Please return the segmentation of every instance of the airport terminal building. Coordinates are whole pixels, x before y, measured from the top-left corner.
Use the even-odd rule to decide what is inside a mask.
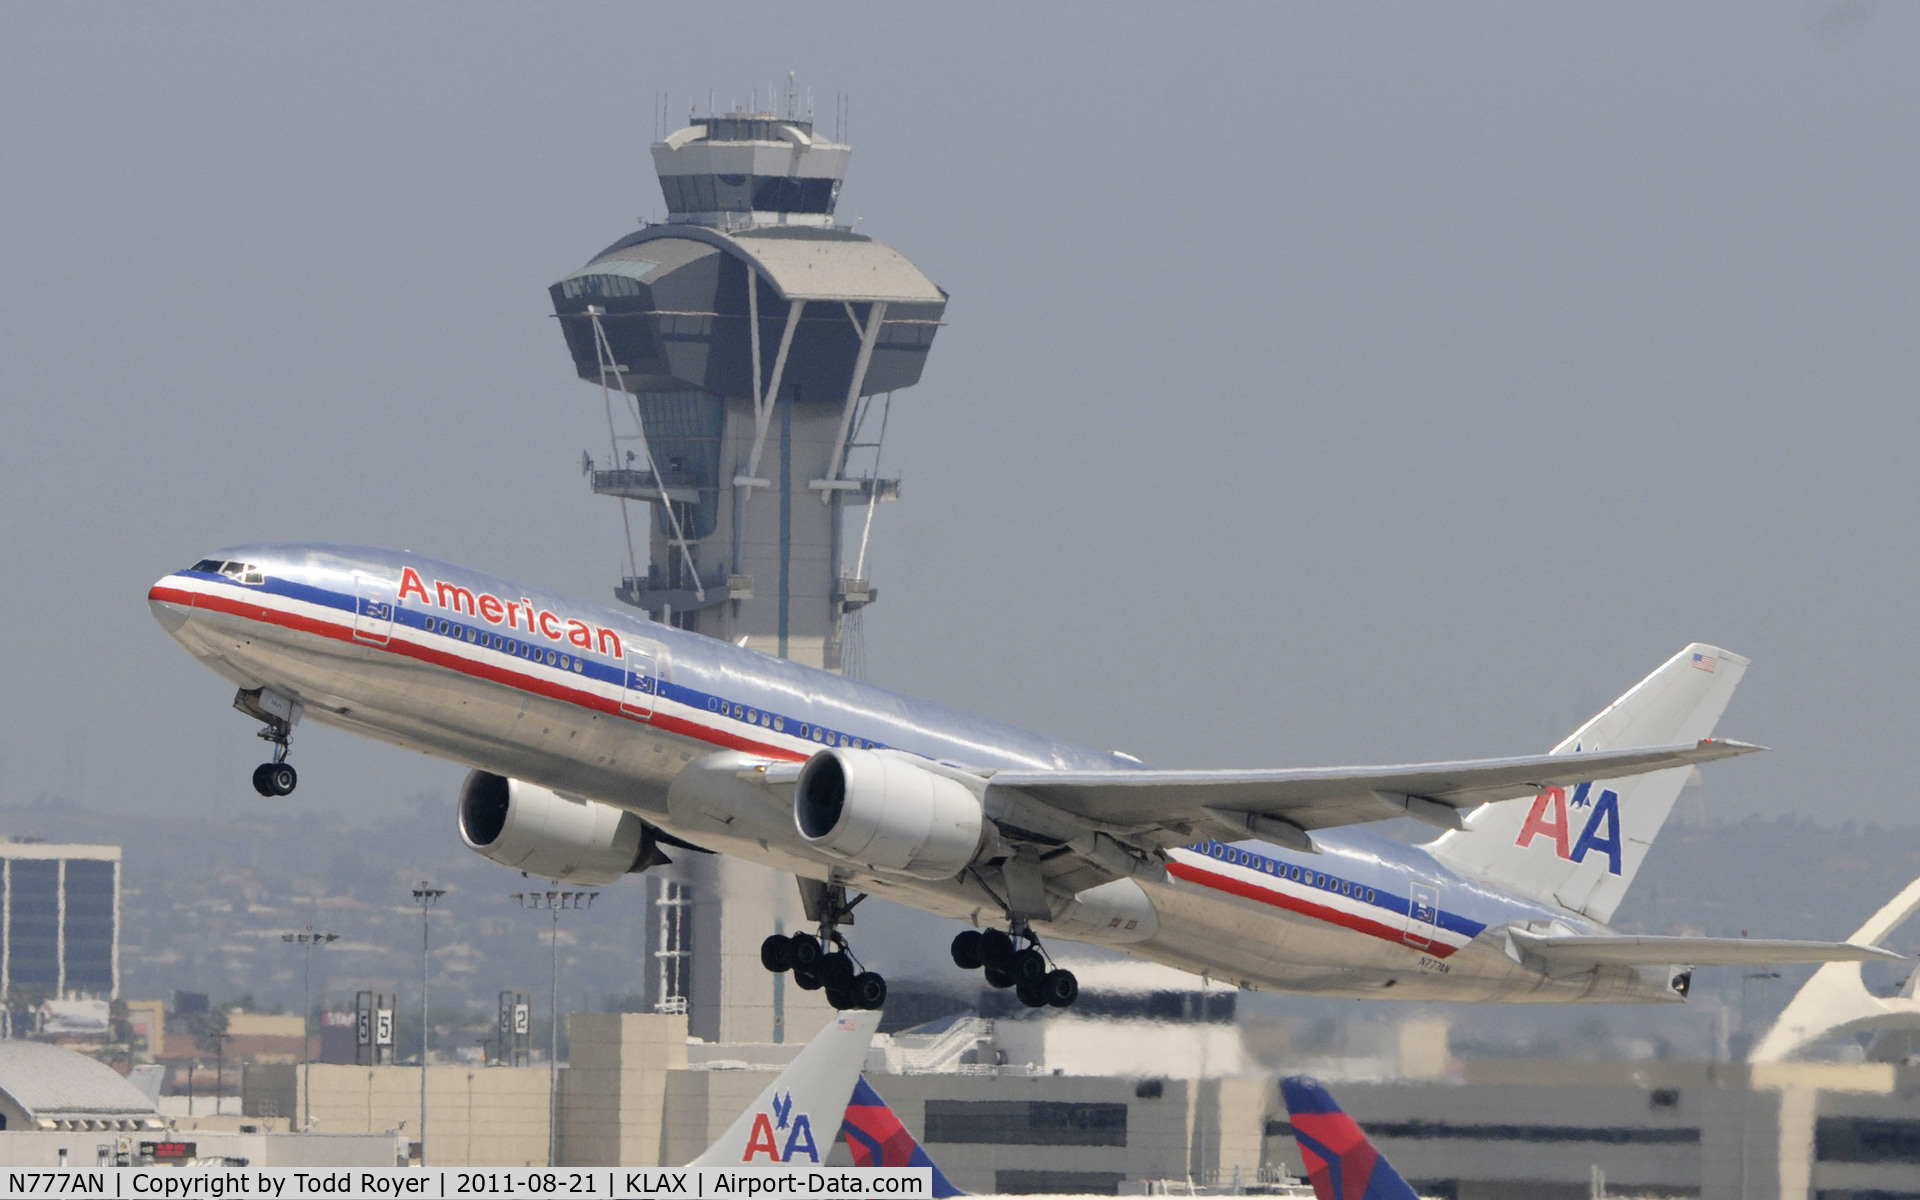
[[[1381,1151],[1422,1194],[1464,1200],[1586,1200],[1594,1195],[1879,1200],[1920,1196],[1920,1067],[1879,1063],[1575,1062],[1553,1059],[1451,1059],[1439,1023],[1420,1019],[1405,1025],[1397,1060],[1319,1064],[1331,1088]],[[958,1188],[984,1194],[1257,1193],[1304,1174],[1273,1070],[1224,1053],[1233,1025],[1207,1021],[1216,1040],[1203,1048],[1192,1023],[1105,1020],[1067,1015],[992,1021],[972,1017],[876,1041],[865,1075]],[[718,1137],[800,1047],[795,1045],[709,1043],[688,1038],[682,1014],[573,1014],[574,1064],[560,1071],[557,1162],[564,1166],[671,1166],[685,1164]],[[548,1155],[545,1069],[448,1065],[429,1068],[429,1163],[447,1166],[539,1165]],[[312,1115],[335,1132],[369,1134],[414,1127],[421,1079],[416,1067],[314,1066],[308,1084]],[[298,1110],[299,1067],[283,1064],[249,1071],[246,1112],[269,1119]],[[1085,1058],[1099,1047],[1158,1042],[1168,1073],[1095,1073]],[[1202,1050],[1231,1073],[1194,1074]],[[844,1146],[834,1147],[829,1162],[849,1162]],[[1049,1066],[1048,1046],[1065,1065]]]

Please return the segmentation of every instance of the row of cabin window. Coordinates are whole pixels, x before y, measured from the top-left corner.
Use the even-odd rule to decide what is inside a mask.
[[[426,618],[427,630],[517,656],[580,673],[584,671],[584,659],[549,649],[544,651],[527,643],[443,619]]]
[[[1267,874],[1361,899],[1368,903],[1375,903],[1375,891],[1344,880],[1300,868],[1287,866],[1243,850],[1237,850],[1220,843],[1214,843],[1209,852],[1211,857],[1255,869]]]
[[[708,705],[711,711],[782,733],[786,731],[786,722],[783,717],[737,703],[711,698]],[[824,744],[853,748],[874,749],[877,743],[802,723],[796,726],[796,736]]]

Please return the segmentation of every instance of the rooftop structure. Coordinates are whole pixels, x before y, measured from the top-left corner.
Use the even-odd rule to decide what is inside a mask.
[[[1872,1035],[1865,1049],[1870,1060],[1906,1064],[1920,1054],[1920,969],[1912,970],[1896,996],[1877,996],[1867,987],[1860,962],[1824,964],[1791,1000],[1750,1056],[1753,1063],[1781,1063],[1797,1057],[1809,1057],[1819,1045],[1862,1034]],[[1851,935],[1850,942],[1877,946],[1920,911],[1920,879],[1914,880]]]
[[[770,112],[735,112],[697,119],[652,147],[652,154],[671,221],[725,226],[780,225],[830,227],[851,154],[850,147],[816,135],[811,119],[783,118]]]
[[[164,1128],[164,1123],[150,1099],[111,1068],[79,1053],[49,1044],[5,1039],[0,1042],[0,1130],[132,1131]]]

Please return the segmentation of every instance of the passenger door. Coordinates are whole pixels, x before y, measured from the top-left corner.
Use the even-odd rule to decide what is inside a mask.
[[[623,712],[649,722],[654,711],[658,687],[658,656],[653,648],[635,648],[628,651],[621,708]]]
[[[1424,949],[1428,947],[1435,936],[1439,906],[1439,890],[1436,886],[1415,881],[1410,888],[1407,922],[1404,938],[1409,945]]]
[[[390,640],[394,617],[396,585],[391,581],[368,575],[356,575],[356,606],[353,633],[356,640],[375,645],[384,645]]]

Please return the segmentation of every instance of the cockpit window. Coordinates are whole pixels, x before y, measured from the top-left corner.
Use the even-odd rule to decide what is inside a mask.
[[[256,565],[233,561],[210,559],[203,559],[194,564],[189,570],[226,576],[245,585],[264,585],[264,572]]]

